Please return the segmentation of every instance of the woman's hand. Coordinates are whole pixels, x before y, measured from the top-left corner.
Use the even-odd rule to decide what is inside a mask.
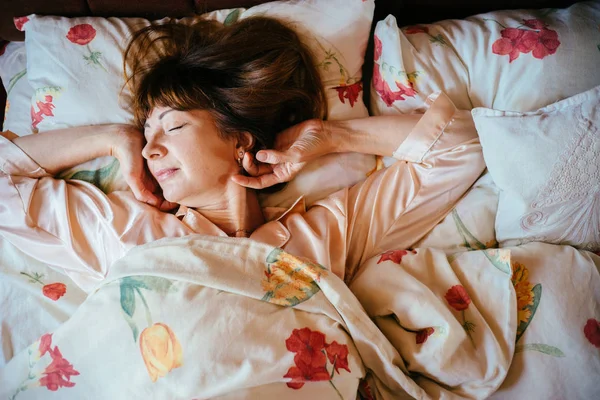
[[[178,205],[167,201],[163,198],[160,187],[148,170],[146,163],[142,155],[142,150],[145,144],[145,140],[143,134],[133,126],[124,124],[114,125],[114,131],[115,139],[111,148],[111,155],[117,158],[120,164],[121,172],[132,191],[136,199],[143,202],[158,208],[162,211],[169,211]]]
[[[292,180],[307,162],[334,151],[334,143],[329,122],[313,119],[295,125],[278,134],[275,143],[273,150],[260,150],[256,155],[256,161],[250,152],[245,153],[242,165],[244,169],[250,176],[238,175],[231,176],[233,181],[242,186],[255,189],[260,189]]]

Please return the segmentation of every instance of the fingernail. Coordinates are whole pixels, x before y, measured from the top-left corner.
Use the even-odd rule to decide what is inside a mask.
[[[260,151],[256,154],[256,158],[260,161],[266,161],[267,157],[267,156],[264,152]]]

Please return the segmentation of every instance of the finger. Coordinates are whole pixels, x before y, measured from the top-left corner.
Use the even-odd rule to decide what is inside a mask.
[[[256,159],[261,162],[269,164],[278,164],[289,161],[293,161],[290,156],[286,152],[282,152],[275,150],[260,150],[256,155]]]
[[[283,182],[274,174],[268,174],[255,177],[250,177],[239,175],[235,175],[230,178],[235,182],[240,185],[248,188],[257,189],[261,189]]]
[[[246,151],[243,158],[242,165],[244,169],[249,175],[254,176],[259,175],[259,167],[254,161],[254,159],[251,153],[247,152]]]
[[[170,211],[176,208],[178,205],[177,203],[173,203],[163,199],[159,207],[158,207],[160,210],[165,212]]]

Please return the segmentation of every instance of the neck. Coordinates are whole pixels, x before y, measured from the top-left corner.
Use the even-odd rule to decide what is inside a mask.
[[[222,201],[209,206],[194,208],[200,213],[225,232],[228,236],[239,237],[246,237],[265,222],[256,191],[247,189],[232,182],[230,182],[222,194]]]

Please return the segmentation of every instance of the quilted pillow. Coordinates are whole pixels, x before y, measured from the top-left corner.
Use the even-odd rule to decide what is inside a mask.
[[[484,157],[490,173],[497,185],[501,189],[495,225],[497,239],[503,247],[532,241],[571,245],[585,250],[600,251],[600,85],[593,89],[532,112],[518,113],[476,107],[472,112],[477,130],[480,136]]]
[[[7,100],[5,108],[4,120],[2,126],[2,131],[9,130],[22,136],[33,133],[30,120],[30,110],[31,106],[30,101],[34,91],[27,79],[26,58],[25,44],[21,42],[8,42],[5,47],[0,49],[0,79],[1,79],[7,94]]]
[[[125,99],[119,97],[123,83],[122,54],[131,30],[150,24],[148,20],[137,18],[101,18],[97,17],[69,18],[50,16],[29,15],[16,21],[26,33],[28,78],[35,91],[34,108],[32,112],[32,126],[39,131],[43,131],[72,126],[112,123],[132,123],[132,113],[127,109]],[[361,70],[374,9],[374,1],[308,0],[301,2],[271,2],[247,9],[221,10],[201,16],[228,23],[254,15],[273,16],[290,22],[313,52],[326,90],[330,119],[344,119],[366,117],[368,112],[362,100]],[[308,166],[280,192],[262,197],[262,206],[289,206],[301,195],[306,195],[309,203],[365,178],[367,173],[375,167],[375,158],[369,155],[357,154],[332,154],[317,160]],[[91,180],[106,191],[125,188],[114,159],[104,159],[70,171],[65,176]],[[185,18],[179,22],[188,23],[192,18]]]
[[[378,23],[375,32],[375,59],[371,95],[371,111],[375,114],[408,113],[420,110],[425,99],[432,91],[443,90],[460,109],[469,109],[482,106],[497,109],[517,111],[531,111],[590,89],[600,84],[598,69],[600,62],[600,1],[577,3],[566,9],[521,10],[499,11],[474,16],[461,20],[447,20],[425,25],[408,26],[399,29],[393,15]]]

